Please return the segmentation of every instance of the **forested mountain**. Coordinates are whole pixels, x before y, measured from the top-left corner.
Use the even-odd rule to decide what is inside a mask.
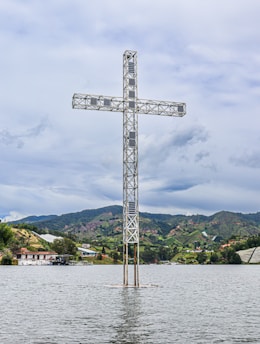
[[[140,212],[140,235],[142,240],[152,243],[163,243],[169,245],[179,244],[186,245],[196,242],[205,242],[225,240],[233,236],[245,237],[260,234],[260,213],[250,214],[246,214],[221,211],[211,216],[197,215],[186,216],[182,215],[156,214]],[[84,210],[80,212],[66,214],[58,216],[57,215],[43,216],[31,216],[15,222],[18,223],[31,223],[44,232],[55,231],[62,232],[76,236],[79,240],[94,240],[98,238],[110,236],[115,238],[122,235],[122,207],[115,205],[97,209]]]

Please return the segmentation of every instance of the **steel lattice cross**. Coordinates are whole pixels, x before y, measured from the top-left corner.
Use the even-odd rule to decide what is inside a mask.
[[[148,100],[139,99],[137,93],[137,52],[126,50],[123,55],[123,97],[115,97],[99,95],[79,94],[77,93],[73,95],[72,107],[75,109],[96,110],[119,112],[123,112],[123,248],[123,261],[124,265],[123,278],[123,282],[124,286],[128,286],[128,269],[129,253],[128,251],[130,243],[134,245],[134,286],[139,287],[139,215],[138,192],[138,114],[144,114],[183,117],[186,113],[186,103],[175,102]]]

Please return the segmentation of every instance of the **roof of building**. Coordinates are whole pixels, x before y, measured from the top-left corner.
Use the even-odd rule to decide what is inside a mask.
[[[95,254],[98,253],[92,250],[87,249],[80,247],[78,247],[78,250],[85,253],[91,254]]]
[[[55,236],[50,234],[42,234],[38,236],[40,236],[40,238],[41,238],[49,243],[53,243],[55,239],[62,239],[62,237]]]
[[[57,255],[57,253],[53,251],[29,251],[29,250],[25,248],[21,248],[16,254],[23,254],[38,255]]]

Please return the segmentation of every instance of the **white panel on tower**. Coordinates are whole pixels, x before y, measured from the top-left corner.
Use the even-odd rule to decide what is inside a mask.
[[[130,89],[129,94],[129,98],[135,98],[135,91],[131,91]]]
[[[104,102],[104,106],[111,106],[111,100],[110,99],[106,99],[105,97]]]
[[[97,105],[97,98],[94,98],[92,97],[90,102],[92,106],[93,105]]]
[[[129,73],[133,73],[132,74],[135,72],[134,69],[134,62],[128,62],[128,69]]]
[[[184,107],[182,105],[178,105],[178,112],[184,112]]]
[[[131,86],[135,86],[135,79],[131,79],[133,78],[129,79],[129,85]]]

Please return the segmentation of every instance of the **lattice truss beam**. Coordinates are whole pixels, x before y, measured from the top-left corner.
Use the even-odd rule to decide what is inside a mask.
[[[114,97],[98,95],[83,94],[77,93],[73,95],[73,108],[77,109],[92,110],[96,110],[118,112],[123,112],[125,108],[134,109],[136,113],[140,114],[159,115],[178,117],[183,117],[186,113],[186,104],[179,102],[162,101],[152,100],[138,99],[136,103],[133,101],[128,101],[128,103],[121,97]]]

